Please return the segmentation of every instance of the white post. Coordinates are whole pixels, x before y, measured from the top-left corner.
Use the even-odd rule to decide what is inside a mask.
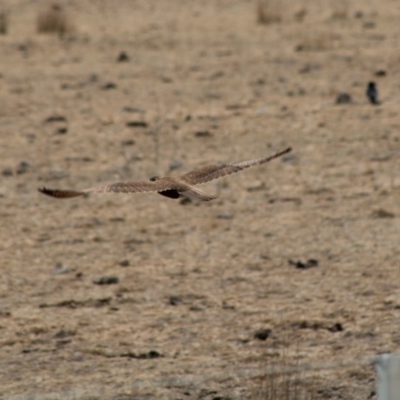
[[[382,354],[375,359],[375,367],[377,375],[377,400],[400,400],[400,354]]]

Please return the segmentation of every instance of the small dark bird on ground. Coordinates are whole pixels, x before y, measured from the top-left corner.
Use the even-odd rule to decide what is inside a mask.
[[[376,86],[375,82],[369,82],[368,87],[367,85],[366,95],[369,99],[371,103],[371,104],[376,105],[380,104],[379,100],[378,99],[378,90]]]

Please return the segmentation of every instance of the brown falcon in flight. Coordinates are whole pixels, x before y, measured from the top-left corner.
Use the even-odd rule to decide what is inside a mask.
[[[136,181],[118,182],[79,191],[42,188],[38,189],[41,193],[58,198],[68,198],[80,196],[89,193],[103,193],[105,192],[122,193],[156,192],[162,195],[177,200],[180,196],[205,201],[209,201],[217,198],[218,196],[207,194],[195,186],[241,171],[246,168],[256,165],[264,164],[291,151],[291,147],[269,156],[236,163],[211,165],[196,169],[179,177],[168,176],[151,178],[149,181]]]

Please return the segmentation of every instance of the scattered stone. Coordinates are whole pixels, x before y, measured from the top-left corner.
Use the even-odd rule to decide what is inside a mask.
[[[130,121],[126,123],[127,128],[128,127],[142,127],[144,128],[148,127],[148,126],[147,122],[143,121]]]
[[[121,51],[118,56],[117,58],[117,62],[128,62],[130,59],[128,55],[125,51]]]
[[[137,354],[133,352],[129,351],[130,352],[120,354],[120,357],[125,357],[139,359],[153,359],[157,358],[164,357],[160,352],[153,350],[148,351],[150,352],[141,353]]]
[[[350,104],[352,102],[352,98],[350,94],[346,93],[341,93],[337,96],[336,100],[336,104]]]
[[[57,129],[56,128],[55,134],[59,134],[62,135],[67,133],[68,132],[68,128],[66,127],[61,127]]]
[[[60,262],[55,265],[55,268],[53,272],[54,275],[59,275],[66,274],[71,272],[71,269],[62,263]]]
[[[332,326],[327,328],[328,331],[333,332],[339,332],[344,331],[344,329],[341,323],[338,322],[336,323]]]
[[[101,91],[102,90],[107,90],[116,89],[117,87],[117,85],[113,82],[107,82],[100,86]]]
[[[108,221],[113,222],[125,222],[125,218],[121,217],[112,217],[108,219],[110,220]],[[101,225],[101,222],[100,221],[96,221],[97,226],[98,225]]]
[[[363,26],[364,29],[374,29],[376,27],[376,23],[372,21],[368,21],[364,23]]]
[[[105,276],[103,277],[94,279],[93,282],[95,284],[101,285],[116,284],[119,282],[119,278],[115,276]]]
[[[10,168],[6,168],[2,170],[2,176],[7,177],[14,175],[13,174],[13,170]]]
[[[62,339],[73,336],[77,333],[76,332],[75,330],[68,330],[60,329],[54,336],[54,338],[58,339]]]
[[[180,204],[183,205],[188,205],[193,203],[193,202],[190,198],[184,197],[183,196],[180,200]]]
[[[234,218],[233,214],[227,211],[223,212],[222,212],[217,215],[217,218],[220,219],[230,220]]]
[[[290,259],[291,260],[288,260],[289,265],[292,265],[299,269],[307,269],[318,266],[318,260],[314,259],[309,259],[309,260],[305,262],[299,261],[294,261]]]
[[[211,137],[212,135],[210,131],[206,130],[202,131],[196,131],[195,134],[196,137]]]
[[[171,305],[175,306],[181,303],[182,303],[182,298],[178,296],[170,296],[168,302]]]
[[[130,146],[135,145],[135,141],[132,139],[129,139],[125,140],[121,142],[122,146]]]
[[[173,81],[173,79],[169,77],[165,76],[163,76],[159,79],[161,79],[161,82],[166,83],[172,83]]]
[[[4,310],[0,310],[0,317],[9,317],[11,316],[11,312]]]
[[[178,169],[182,166],[182,161],[178,160],[172,160],[169,165],[169,170],[172,171]]]
[[[119,264],[121,267],[126,267],[130,266],[130,261],[126,259],[124,261],[123,259],[120,263],[119,261]]]
[[[39,180],[49,181],[50,180],[58,180],[67,177],[68,175],[66,171],[60,168],[53,168],[42,174],[39,176]]]
[[[48,117],[44,120],[44,123],[63,122],[67,122],[67,118],[61,115],[53,115]]]
[[[383,77],[387,75],[387,72],[386,71],[381,69],[382,70],[378,70],[375,72],[375,76],[379,77]]]
[[[395,216],[395,214],[389,211],[383,209],[379,209],[372,212],[372,217],[375,218],[394,218]]]
[[[126,106],[121,109],[125,112],[134,113],[145,113],[145,110],[141,108],[135,107]]]
[[[310,72],[319,70],[320,68],[321,70],[321,65],[319,64],[313,64],[309,63],[305,65],[299,70],[300,75],[301,74],[310,73]]]
[[[204,311],[205,309],[205,307],[199,304],[194,304],[196,305],[192,305],[190,308],[190,311]]]
[[[272,331],[270,330],[272,329],[258,329],[254,334],[254,338],[260,340],[265,341],[270,335]]]
[[[23,161],[21,161],[16,170],[16,172],[18,175],[23,174],[27,172],[31,166],[29,162]]]
[[[255,181],[246,186],[247,191],[251,192],[256,191],[264,190],[265,188],[265,183],[261,181]]]

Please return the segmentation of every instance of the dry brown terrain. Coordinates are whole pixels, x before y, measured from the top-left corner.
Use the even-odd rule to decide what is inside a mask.
[[[290,398],[339,399],[374,399],[375,379],[373,366],[360,364],[381,352],[393,352],[400,348],[400,264],[399,260],[400,206],[400,91],[400,4],[393,0],[267,2],[277,17],[270,23],[257,23],[257,3],[243,0],[210,0],[64,1],[70,24],[62,36],[36,33],[37,16],[49,3],[29,0],[7,1],[0,4],[8,14],[8,33],[0,36],[0,298],[0,399],[264,399],[272,378],[261,378],[264,368],[311,365],[317,369],[290,377],[301,394]],[[38,187],[81,189],[118,180],[143,179],[168,172],[179,174],[209,163],[239,161],[270,154],[291,145],[294,152],[282,158],[206,185],[204,190],[221,196],[212,202],[184,204],[155,194],[116,195],[106,194],[66,200],[51,199],[37,192]],[[372,106],[364,94],[370,80],[377,82],[382,105]],[[352,96],[351,104],[336,104],[337,95],[345,91]],[[319,265],[305,269],[297,268],[293,263],[316,259]],[[93,282],[103,277],[116,277],[117,283],[100,285]],[[322,368],[340,362],[350,363],[346,368]],[[129,60],[116,61],[122,51]]]

